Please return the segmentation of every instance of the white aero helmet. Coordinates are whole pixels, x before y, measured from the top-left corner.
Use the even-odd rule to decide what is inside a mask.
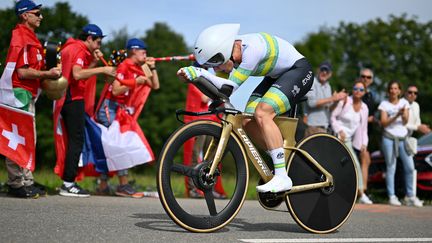
[[[228,61],[231,57],[234,42],[238,33],[240,28],[240,24],[217,24],[219,25],[214,25],[207,28],[202,31],[197,38],[195,43],[194,52],[195,57],[198,63],[201,65],[209,67],[214,67],[222,64]]]

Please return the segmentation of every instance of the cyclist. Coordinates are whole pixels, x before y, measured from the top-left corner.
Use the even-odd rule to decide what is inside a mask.
[[[194,54],[197,61],[201,66],[214,69],[216,76],[202,68],[191,66],[181,68],[176,74],[183,80],[193,80],[201,76],[207,79],[219,89],[224,85],[231,85],[234,92],[250,76],[265,76],[249,98],[245,111],[254,114],[254,120],[247,120],[244,125],[245,130],[257,144],[265,148],[273,160],[275,176],[268,182],[257,187],[257,192],[278,192],[287,191],[292,188],[292,180],[288,177],[285,167],[285,161],[282,135],[273,118],[290,110],[292,104],[305,95],[311,88],[313,81],[313,74],[311,65],[290,43],[275,36],[265,33],[257,33],[238,35],[240,24],[219,24],[207,28],[201,32],[196,40],[194,48]]]

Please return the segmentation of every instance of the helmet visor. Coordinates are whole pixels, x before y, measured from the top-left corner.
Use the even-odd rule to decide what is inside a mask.
[[[207,63],[202,64],[203,67],[212,68],[212,67],[216,67],[224,63],[225,61],[225,59],[222,53],[218,53],[215,55],[206,62]]]

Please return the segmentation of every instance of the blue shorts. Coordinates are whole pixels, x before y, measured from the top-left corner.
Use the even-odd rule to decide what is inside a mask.
[[[101,124],[107,127],[109,127],[114,120],[116,115],[117,109],[119,106],[118,102],[107,99],[104,99],[98,111],[97,116],[97,121]]]

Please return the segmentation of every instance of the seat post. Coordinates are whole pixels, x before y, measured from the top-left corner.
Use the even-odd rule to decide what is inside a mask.
[[[291,108],[289,113],[289,117],[294,118],[296,117],[297,113],[297,103],[295,103]]]
[[[289,112],[289,117],[294,118],[297,116],[298,107],[298,103],[299,104],[303,102],[307,101],[307,97],[302,97],[300,100],[296,101],[291,104],[292,106]]]

